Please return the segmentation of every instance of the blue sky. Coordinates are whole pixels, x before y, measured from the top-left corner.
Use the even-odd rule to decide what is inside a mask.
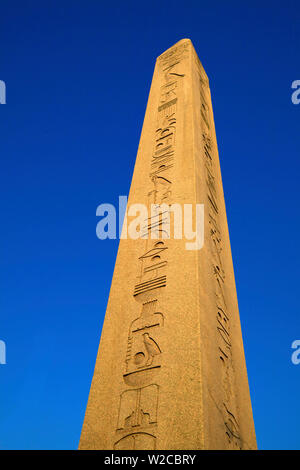
[[[117,204],[119,196],[128,193],[156,56],[182,38],[191,39],[210,79],[244,341],[258,445],[262,449],[300,449],[299,419],[300,415],[299,387],[300,367],[291,363],[291,343],[300,337],[299,304],[299,138],[300,106],[291,103],[291,83],[299,78],[300,3],[296,1],[157,1],[34,1],[2,0],[1,5],[0,50],[0,77],[7,85],[7,104],[0,106],[0,146],[1,150],[0,199],[1,228],[0,237],[0,338],[7,344],[7,365],[0,365],[1,389],[0,449],[77,449],[95,361],[119,241],[96,239],[96,207],[103,202]]]

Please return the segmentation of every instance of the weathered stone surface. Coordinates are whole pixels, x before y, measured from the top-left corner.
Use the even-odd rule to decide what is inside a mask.
[[[157,58],[129,196],[128,204],[141,203],[148,205],[152,203],[203,203],[205,208],[205,242],[201,250],[186,250],[184,239],[121,239],[119,247],[101,339],[80,442],[80,449],[256,449],[256,443],[239,316],[229,237],[208,78],[189,39],[183,39]]]

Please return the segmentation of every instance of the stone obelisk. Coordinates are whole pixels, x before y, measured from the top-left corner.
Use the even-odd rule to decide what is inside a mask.
[[[164,236],[163,218],[146,221],[145,230],[157,229],[158,237],[122,238],[120,242],[99,349],[80,441],[80,449],[132,450],[255,449],[256,443],[235,284],[211,99],[208,78],[189,39],[183,39],[157,58],[128,201],[128,208],[133,204],[180,204],[204,204],[204,243],[201,249],[186,249],[186,240]]]

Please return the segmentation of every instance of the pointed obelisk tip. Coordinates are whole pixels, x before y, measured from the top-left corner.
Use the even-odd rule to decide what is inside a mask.
[[[175,46],[177,46],[182,43],[188,43],[192,44],[192,43],[191,39],[187,38],[183,38],[181,39],[172,45],[169,49],[170,49]]]
[[[189,38],[182,38],[182,39],[178,41],[178,43],[183,42],[188,42],[192,43],[191,39]]]
[[[163,55],[172,49],[178,47],[183,44],[186,43],[191,44],[193,46],[191,39],[187,38],[183,38],[175,43],[167,49],[162,52],[157,58],[158,59]]]

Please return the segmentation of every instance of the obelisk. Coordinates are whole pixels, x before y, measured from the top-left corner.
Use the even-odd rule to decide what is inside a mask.
[[[146,220],[145,230],[157,229],[157,238],[145,237],[145,232],[135,239],[124,236],[120,241],[105,319],[80,441],[79,449],[134,450],[256,449],[256,442],[239,315],[227,221],[208,78],[189,39],[182,39],[157,58],[131,185],[128,204],[162,205],[204,204],[204,243],[201,249],[187,249],[186,240],[164,235],[164,218]]]

